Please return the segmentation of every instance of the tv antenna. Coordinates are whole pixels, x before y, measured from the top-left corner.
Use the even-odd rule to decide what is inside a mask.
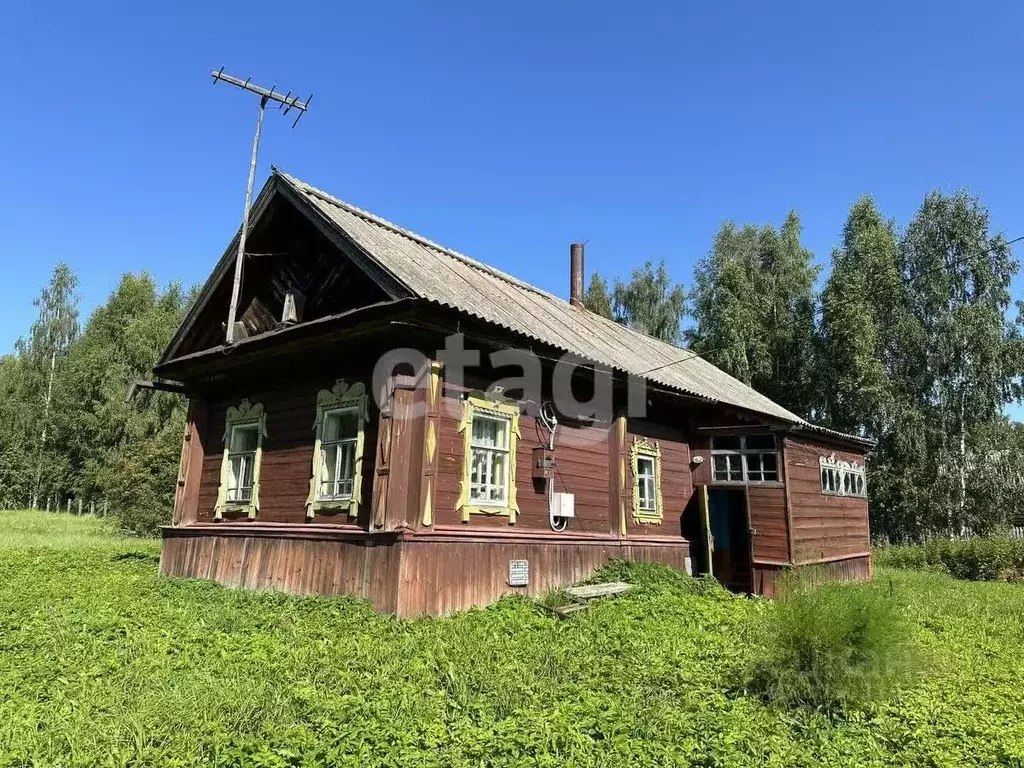
[[[260,96],[258,116],[250,164],[241,229],[235,267],[231,299],[226,330],[226,344],[233,344],[235,339],[235,323],[241,285],[244,255],[249,223],[249,215],[259,146],[265,109],[269,102],[276,102],[285,115],[294,108],[298,113],[291,128],[295,128],[300,119],[308,108],[312,98],[312,94],[302,101],[289,90],[285,95],[274,91],[275,86],[268,90],[251,83],[249,78],[244,80],[225,74],[223,68],[212,72],[213,84],[222,81]]]

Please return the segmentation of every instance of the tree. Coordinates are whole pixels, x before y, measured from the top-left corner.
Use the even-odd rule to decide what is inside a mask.
[[[608,319],[614,319],[612,308],[612,298],[606,283],[596,270],[592,275],[583,297],[583,303],[586,309]]]
[[[949,196],[934,191],[927,196],[900,243],[900,269],[906,283],[910,311],[922,330],[915,339],[905,340],[915,365],[904,370],[908,391],[917,398],[926,421],[927,474],[920,479],[930,486],[931,527],[952,534],[978,528],[982,518],[996,511],[970,508],[972,468],[984,460],[993,447],[982,437],[1001,417],[1003,406],[1017,394],[1016,383],[1020,374],[1020,336],[1007,320],[1010,303],[1010,283],[1018,267],[1002,234],[990,235],[988,211],[979,200],[962,192]]]
[[[696,264],[692,302],[695,324],[688,334],[691,347],[727,372],[800,415],[810,416],[815,404],[815,303],[814,286],[818,270],[812,263],[812,255],[800,242],[801,225],[795,212],[790,212],[780,229],[750,225],[739,228],[732,222],[725,222],[715,237],[710,254]]]
[[[663,261],[656,267],[648,260],[643,266],[633,270],[629,282],[624,282],[616,278],[613,290],[609,291],[608,284],[596,270],[592,275],[583,297],[584,306],[594,313],[672,344],[679,344],[681,337],[680,327],[686,306],[685,292],[681,286],[673,283]]]
[[[43,480],[44,465],[54,463],[54,454],[48,441],[52,427],[52,404],[54,383],[60,374],[67,354],[78,333],[78,317],[77,278],[66,263],[61,262],[55,266],[48,284],[34,301],[39,313],[26,338],[19,339],[16,345],[16,356],[5,362],[3,374],[7,416],[0,437],[8,493],[23,498],[28,495],[25,485],[28,475],[28,464],[32,463],[31,504],[37,505],[40,494],[48,489]]]
[[[128,381],[147,375],[177,328],[192,299],[175,283],[161,293],[150,274],[125,274],[107,302],[95,310],[81,336],[68,355],[64,376],[60,377],[54,397],[60,402],[76,404],[62,412],[55,426],[64,450],[69,482],[63,491],[83,497],[106,497],[124,527],[139,532],[153,532],[158,525],[169,520],[186,405],[178,395],[149,391],[139,392],[133,402],[124,402]]]
[[[906,303],[897,262],[897,242],[894,222],[884,221],[871,197],[863,197],[852,206],[843,230],[842,245],[832,253],[830,274],[822,291],[818,382],[823,392],[822,421],[832,428],[877,439],[891,426],[897,394],[891,364],[898,349],[901,328],[907,327]]]
[[[612,314],[615,320],[621,324],[672,344],[679,344],[681,336],[681,323],[685,310],[685,294],[681,286],[672,282],[663,260],[656,268],[648,260],[643,266],[634,270],[628,283],[616,280],[613,296]]]

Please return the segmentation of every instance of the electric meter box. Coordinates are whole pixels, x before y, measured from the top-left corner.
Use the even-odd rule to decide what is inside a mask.
[[[563,518],[575,518],[575,499],[574,494],[562,492],[555,492],[552,497],[552,510],[553,516]]]

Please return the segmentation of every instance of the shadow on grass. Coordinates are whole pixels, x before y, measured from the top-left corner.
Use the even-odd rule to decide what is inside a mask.
[[[111,560],[116,562],[133,561],[137,561],[152,564],[159,564],[160,556],[157,554],[141,552],[125,552],[113,556]]]

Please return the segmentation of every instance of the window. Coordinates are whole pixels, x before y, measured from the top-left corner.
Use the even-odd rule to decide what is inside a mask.
[[[823,456],[819,458],[821,485],[821,492],[825,494],[866,498],[866,475],[864,466],[854,462],[849,462],[837,459],[834,454],[827,457]]]
[[[744,436],[726,435],[713,437],[711,443],[713,478],[719,482],[742,482],[755,483],[779,481],[778,457],[776,449],[775,437],[769,434]]]
[[[222,460],[220,483],[213,519],[220,520],[225,512],[246,514],[252,520],[259,511],[259,479],[263,440],[266,435],[266,423],[263,405],[244,400],[237,406],[228,407],[225,420],[224,449]]]
[[[636,437],[631,447],[633,478],[633,512],[634,520],[639,523],[661,523],[663,518],[663,509],[661,487],[661,462],[660,447],[658,443]]]
[[[655,461],[653,457],[641,456],[638,460],[637,480],[638,486],[638,506],[641,511],[650,512],[655,512],[657,509],[655,492],[656,488],[655,477]]]
[[[510,421],[508,417],[496,417],[482,413],[474,416],[472,426],[471,453],[470,501],[478,504],[503,506],[506,502],[508,486],[509,444],[508,440]]]
[[[360,429],[360,419],[356,407],[350,407],[325,411],[321,449],[323,454],[317,499],[322,500],[336,500],[351,499],[354,492],[356,453]]]
[[[247,503],[251,502],[254,477],[254,467],[258,438],[258,429],[256,424],[232,425],[228,450],[229,456],[228,461],[229,467],[226,501]]]
[[[332,513],[345,512],[352,518],[357,517],[362,489],[362,468],[364,448],[364,426],[368,416],[368,402],[365,386],[362,382],[350,383],[340,378],[330,389],[321,390],[317,395],[317,410],[314,425],[315,437],[309,495],[306,502],[307,518],[312,519],[318,513]]]
[[[463,474],[457,506],[464,522],[468,522],[471,514],[507,515],[513,524],[518,513],[515,480],[515,459],[519,430],[518,422],[519,406],[514,402],[496,402],[473,393],[463,403],[463,413],[459,428],[464,438],[464,453]]]

